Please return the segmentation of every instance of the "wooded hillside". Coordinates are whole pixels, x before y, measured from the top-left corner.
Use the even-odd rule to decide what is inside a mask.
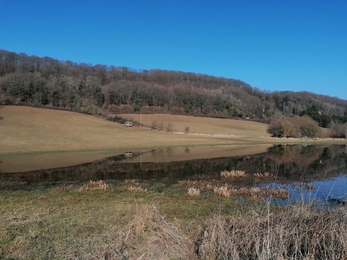
[[[101,65],[79,64],[69,61],[60,61],[47,57],[42,58],[0,50],[0,105],[13,104],[20,104],[51,107],[76,111],[84,113],[106,115],[110,113],[132,113],[136,112],[149,113],[164,113],[229,118],[241,117],[259,121],[268,122],[272,119],[279,119],[282,115],[289,116],[307,114],[316,120],[321,126],[328,127],[335,122],[341,124],[347,122],[347,101],[334,97],[325,96],[307,92],[266,92],[252,87],[246,83],[236,79],[221,78],[200,74],[174,71],[154,70],[145,70],[137,71],[129,68]]]

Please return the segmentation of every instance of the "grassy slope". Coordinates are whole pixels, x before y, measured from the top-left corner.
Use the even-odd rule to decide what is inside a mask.
[[[164,127],[170,122],[173,126],[174,133],[155,131],[137,127],[127,128],[123,125],[107,121],[86,115],[72,112],[27,107],[5,106],[0,109],[0,114],[3,118],[0,122],[0,155],[46,152],[51,151],[80,151],[122,149],[139,149],[161,147],[196,146],[203,145],[213,145],[275,143],[281,143],[300,142],[299,140],[269,138],[266,132],[267,125],[250,121],[240,120],[222,119],[169,115],[142,115],[142,122],[150,127],[153,121],[163,122]],[[141,115],[126,115],[139,121]],[[190,129],[188,134],[182,133],[187,125]],[[338,140],[339,143],[345,143],[347,140]],[[306,139],[301,142],[309,142]]]
[[[189,133],[211,134],[216,135],[226,135],[248,137],[261,137],[268,136],[267,129],[267,124],[260,123],[251,121],[242,120],[226,119],[208,118],[204,117],[197,117],[177,115],[155,114],[149,115],[142,115],[142,123],[145,125],[151,126],[153,121],[162,122],[165,128],[170,122],[172,124],[174,132],[184,132],[185,127],[189,127]],[[121,117],[131,118],[139,122],[141,121],[141,115],[137,114],[125,114]]]
[[[222,134],[243,135],[247,133],[248,137],[247,139],[237,136],[223,136],[183,134],[174,134],[133,127],[134,128],[127,128],[122,125],[95,118],[91,116],[70,112],[36,108],[7,106],[0,109],[0,115],[4,117],[0,122],[1,139],[0,144],[1,150],[0,154],[9,153],[57,151],[87,150],[141,148],[172,146],[199,145],[228,144],[254,142],[258,137],[266,135],[266,125],[258,123],[229,120],[175,116],[168,116],[173,122],[175,128],[190,122],[191,132],[209,134]]]

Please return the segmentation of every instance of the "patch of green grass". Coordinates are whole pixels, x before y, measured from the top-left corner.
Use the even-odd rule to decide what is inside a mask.
[[[123,184],[112,183],[107,191],[84,191],[80,189],[81,185],[53,187],[41,187],[26,191],[0,191],[0,258],[38,259],[53,258],[65,259],[76,258],[86,259],[93,255],[104,246],[111,243],[117,239],[120,231],[125,232],[124,227],[130,223],[138,212],[149,205],[155,205],[163,215],[168,216],[168,220],[177,223],[183,228],[187,227],[192,228],[213,215],[220,206],[216,203],[216,199],[206,195],[195,197],[188,196],[186,192],[171,188],[166,189],[163,193],[133,193],[122,190]],[[221,204],[229,205],[231,200],[222,200]],[[228,209],[232,207],[226,206],[222,208]],[[230,209],[224,212],[230,213]]]

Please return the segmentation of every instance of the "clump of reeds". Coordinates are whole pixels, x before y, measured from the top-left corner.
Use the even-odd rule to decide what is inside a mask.
[[[200,189],[196,189],[196,188],[191,187],[189,188],[188,189],[188,195],[193,196],[199,196],[200,194]]]
[[[196,259],[196,255],[194,253],[194,243],[186,237],[176,226],[168,223],[155,206],[149,206],[138,213],[126,232],[124,240],[120,246],[111,248],[107,251],[108,259],[158,259]]]
[[[283,188],[273,189],[269,187],[262,188],[256,187],[251,187],[249,188],[243,187],[239,189],[235,189],[231,187],[228,187],[228,185],[223,185],[225,186],[218,187],[214,187],[213,192],[217,195],[224,197],[229,198],[233,196],[242,196],[247,197],[258,198],[272,196],[274,197],[283,199],[288,198],[288,190]]]
[[[91,190],[106,191],[108,187],[107,183],[105,181],[99,180],[101,181],[91,181],[83,185],[80,189],[80,191],[87,191]]]
[[[131,186],[127,188],[127,190],[133,193],[148,193],[148,190],[145,188],[140,187],[142,186]]]
[[[254,173],[253,175],[255,179],[256,182],[262,181],[270,179],[274,177],[274,175],[268,172],[264,172],[266,173]]]
[[[248,176],[246,174],[245,171],[234,170],[228,171],[227,172],[226,170],[221,172],[221,177],[226,178],[243,178]]]
[[[138,180],[132,179],[127,179],[123,181],[125,182],[124,183],[129,185],[138,186],[139,185],[137,181]]]
[[[134,193],[149,193],[149,191],[145,188],[141,187],[137,180],[133,179],[128,179],[124,180],[125,185],[126,184],[131,186],[121,188],[120,190],[124,191],[128,191]]]
[[[218,187],[214,187],[213,192],[218,195],[222,197],[230,198],[230,197],[235,195],[236,194],[236,190],[234,189],[229,188],[226,184],[225,186]]]
[[[197,250],[199,259],[347,259],[347,212],[344,208],[340,208],[331,210],[315,210],[305,205],[291,208],[289,207],[275,213],[270,212],[269,205],[266,209],[256,212],[252,210],[249,214],[238,217],[224,217],[220,215],[216,215],[210,220],[205,225],[198,240]]]
[[[262,190],[264,195],[267,196],[272,196],[276,198],[287,199],[289,197],[288,190],[285,188],[280,188],[282,187],[275,189],[271,188],[267,186]]]

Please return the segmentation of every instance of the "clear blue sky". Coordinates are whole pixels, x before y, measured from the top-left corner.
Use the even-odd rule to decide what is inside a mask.
[[[0,0],[0,49],[42,57],[47,56],[57,59],[96,64],[124,66],[136,69],[162,69],[193,72],[242,80],[262,90],[275,91],[279,90],[306,91],[347,99],[347,0],[252,0],[248,1],[188,0],[86,0],[82,1],[72,0]]]

